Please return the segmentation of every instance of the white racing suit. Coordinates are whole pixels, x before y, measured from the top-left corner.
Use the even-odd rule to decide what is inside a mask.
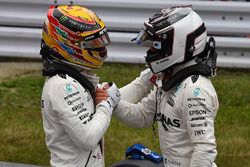
[[[153,124],[155,118],[158,123],[158,131],[161,149],[164,159],[164,165],[167,167],[209,167],[216,166],[214,162],[217,154],[216,147],[216,143],[214,133],[214,121],[218,108],[218,102],[217,95],[211,82],[208,78],[199,75],[189,77],[166,92],[162,88],[160,79],[157,82],[158,87],[155,86],[153,90],[147,95],[147,85],[139,78],[128,85],[120,89],[122,99],[118,105],[114,113],[120,120],[129,125],[139,128],[147,127]]]
[[[95,109],[94,102],[92,97],[88,90],[85,89],[78,81],[67,75],[63,77],[57,75],[48,78],[45,83],[42,94],[42,113],[44,129],[46,137],[46,143],[48,148],[51,153],[50,165],[54,167],[104,167],[104,160],[100,142],[110,122],[111,112],[107,111],[106,108],[101,105],[97,105],[96,110]]]

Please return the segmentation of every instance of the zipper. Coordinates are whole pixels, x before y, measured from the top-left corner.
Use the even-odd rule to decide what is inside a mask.
[[[87,161],[85,165],[85,167],[87,167],[88,164],[92,153],[92,149],[88,157]]]

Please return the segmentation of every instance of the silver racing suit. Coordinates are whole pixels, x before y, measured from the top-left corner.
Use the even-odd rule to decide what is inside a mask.
[[[140,78],[140,77],[128,85],[120,89],[122,99],[119,103],[114,113],[120,120],[129,125],[139,128],[148,127],[154,123],[154,118],[158,123],[158,131],[161,149],[164,159],[164,165],[167,167],[208,167],[217,166],[214,162],[217,154],[216,147],[216,143],[214,133],[214,122],[219,105],[216,92],[211,82],[208,78],[198,75],[186,78],[186,79],[166,92],[162,88],[162,81],[159,79],[152,91],[148,94],[149,87]]]
[[[54,167],[104,167],[104,160],[101,147],[101,140],[110,122],[111,112],[106,109],[104,105],[97,105],[96,110],[95,109],[94,102],[92,97],[88,90],[85,89],[78,81],[67,75],[63,76],[57,75],[48,78],[45,83],[42,94],[42,113],[44,129],[46,137],[46,144],[51,153],[50,165]]]

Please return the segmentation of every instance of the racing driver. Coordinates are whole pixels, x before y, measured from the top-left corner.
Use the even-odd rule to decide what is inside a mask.
[[[153,125],[157,122],[161,150],[164,160],[165,167],[216,167],[214,162],[217,156],[215,135],[214,132],[214,123],[217,112],[219,106],[216,92],[211,82],[210,77],[215,76],[216,68],[216,59],[215,42],[212,37],[208,39],[205,25],[201,17],[188,6],[174,7],[163,9],[155,14],[145,22],[143,28],[134,40],[135,43],[149,48],[146,55],[145,60],[151,71],[158,76],[155,85],[151,91],[147,93],[150,89],[149,83],[144,85],[144,88],[138,88],[142,83],[137,79],[126,86],[120,89],[122,99],[113,113],[123,122],[134,127],[141,128]],[[137,86],[139,94],[133,93]],[[150,80],[143,80],[147,83]]]
[[[47,14],[47,18],[44,23],[42,34],[41,52],[44,67],[42,75],[47,76],[42,92],[41,105],[43,124],[46,137],[46,143],[51,155],[50,163],[52,167],[104,167],[104,160],[102,142],[103,136],[109,125],[113,109],[120,100],[120,95],[115,83],[109,83],[109,88],[104,91],[105,96],[97,106],[94,102],[93,97],[96,90],[101,88],[96,88],[100,78],[93,73],[92,70],[101,68],[104,60],[107,56],[106,46],[110,44],[110,41],[105,24],[94,12],[81,6],[64,5],[58,6],[51,6]]]

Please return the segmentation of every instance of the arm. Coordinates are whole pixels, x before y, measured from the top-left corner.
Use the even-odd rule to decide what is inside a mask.
[[[151,69],[147,69],[143,71],[142,71],[139,77],[129,84],[119,89],[121,93],[121,100],[116,108],[115,107],[114,113],[121,121],[131,126],[138,127],[138,128],[145,127],[149,126],[153,121],[154,116],[156,107],[155,103],[155,91],[151,91],[150,95],[149,93],[150,91],[153,87],[155,79],[156,81],[157,76],[153,74],[150,70]],[[103,97],[105,97],[105,95],[104,90],[98,90],[95,99],[96,103],[98,103],[102,101]]]
[[[150,94],[142,99],[141,101],[135,104],[129,102],[124,100],[122,100],[118,103],[117,107],[114,111],[115,116],[123,122],[125,122],[124,123],[137,128],[141,128],[150,126],[153,122],[154,116],[156,111],[155,90],[152,90]]]
[[[186,88],[184,95],[183,107],[182,111],[184,120],[186,119],[187,126],[187,130],[191,141],[194,145],[194,149],[191,158],[190,167],[211,167],[215,159],[217,154],[216,147],[216,143],[214,133],[214,122],[218,108],[218,101],[216,93],[212,85],[210,84],[205,84],[201,86],[199,85]]]
[[[127,101],[127,102],[136,103],[139,101],[149,93],[152,89],[154,85],[155,79],[156,81],[157,76],[153,74],[149,68],[148,68],[141,72],[141,73],[139,77],[138,77],[133,81],[127,85],[119,89],[121,93],[121,99]]]
[[[106,110],[108,109],[102,105],[97,106],[95,111],[95,109],[92,98],[87,90],[85,90],[79,83],[71,82],[66,80],[59,83],[54,86],[50,93],[51,104],[53,109],[56,113],[61,124],[72,140],[79,148],[86,150],[91,150],[96,147],[98,143],[103,136],[110,123],[111,112]]]

